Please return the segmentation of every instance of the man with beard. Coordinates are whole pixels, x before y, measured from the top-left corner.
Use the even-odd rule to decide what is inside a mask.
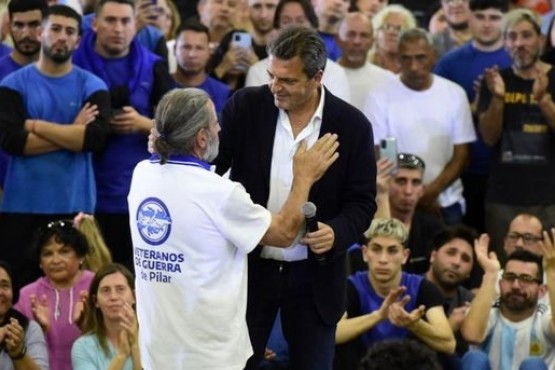
[[[164,61],[141,45],[136,38],[134,3],[132,0],[100,0],[98,5],[94,22],[94,32],[84,33],[79,49],[74,54],[74,63],[100,77],[110,89],[112,110],[109,122],[112,133],[109,138],[106,149],[103,153],[95,157],[94,165],[97,193],[97,205],[95,213],[107,244],[111,250],[114,261],[122,263],[132,270],[132,249],[127,200],[132,173],[137,163],[149,157],[147,149],[147,136],[152,126],[153,110],[162,96],[175,86]]]
[[[486,68],[490,68],[495,65],[501,68],[509,67],[511,63],[510,56],[503,46],[502,27],[502,19],[508,8],[508,0],[470,0],[471,15],[469,23],[473,38],[470,42],[444,55],[438,62],[434,69],[434,73],[458,84],[465,90],[469,102],[474,102],[476,95],[475,83],[483,73]],[[461,176],[464,188],[463,194],[467,204],[467,211],[464,217],[464,222],[481,232],[485,231],[484,220],[485,207],[484,203],[485,193],[491,157],[491,151],[484,142],[479,134],[477,140],[470,145],[470,160],[468,166]],[[478,124],[477,117],[472,117],[476,128]]]
[[[473,243],[477,236],[474,231],[464,226],[454,226],[446,228],[435,235],[431,243],[430,267],[425,276],[427,280],[435,284],[444,298],[443,306],[451,327],[456,336],[457,344],[456,353],[462,356],[468,349],[468,345],[460,335],[459,330],[473,296],[469,290],[462,286],[463,282],[469,278],[473,268],[474,260]]]
[[[505,15],[503,31],[505,46],[511,57],[512,63],[511,67],[501,70],[496,67],[489,68],[485,71],[478,104],[479,128],[485,143],[493,148],[488,182],[485,200],[485,216],[486,228],[492,239],[495,250],[501,255],[502,241],[511,220],[519,213],[535,214],[545,226],[551,224],[555,218],[555,150],[553,146],[555,125],[555,104],[551,96],[555,94],[555,73],[551,65],[542,62],[539,58],[543,41],[540,31],[540,17],[528,9],[516,9]]]
[[[42,25],[40,57],[37,62],[22,68],[6,77],[0,84],[0,130],[3,149],[11,156],[6,178],[0,220],[0,258],[10,262],[22,284],[37,278],[38,272],[28,266],[36,266],[26,261],[34,234],[39,225],[44,225],[53,220],[72,218],[78,212],[94,213],[96,203],[96,190],[93,173],[91,153],[103,149],[109,130],[107,119],[109,112],[109,95],[105,84],[96,76],[73,65],[71,57],[79,42],[80,15],[67,6],[57,5],[50,7]]]
[[[469,0],[441,0],[442,7],[448,26],[445,30],[433,36],[434,42],[434,47],[438,55],[441,56],[450,50],[460,46],[470,40],[472,36],[468,24],[470,15],[469,4]]]
[[[218,116],[231,93],[228,86],[212,77],[207,74],[206,69],[210,56],[210,51],[209,46],[210,36],[209,29],[201,23],[195,20],[191,20],[182,25],[176,34],[176,41],[173,52],[174,52],[177,64],[176,72],[172,75],[175,81],[183,87],[196,87],[206,91],[209,95],[215,106]]]
[[[254,203],[243,186],[210,172],[209,162],[218,155],[218,136],[219,126],[213,103],[201,89],[175,89],[163,98],[157,108],[155,119],[156,128],[160,134],[154,143],[158,155],[137,165],[134,171],[129,200],[137,278],[137,312],[141,329],[139,339],[142,361],[145,369],[217,369],[242,370],[252,351],[245,319],[247,302],[247,254],[252,252],[258,243],[286,247],[290,245],[303,225],[301,207],[307,200],[311,187],[338,158],[336,135],[326,134],[308,149],[305,140],[292,154],[294,164],[292,186],[283,205],[273,213]]]
[[[14,44],[14,48],[10,54],[0,59],[0,81],[8,74],[26,65],[36,61],[38,59],[40,50],[40,43],[41,23],[48,7],[46,1],[42,0],[12,0],[8,5],[8,11],[10,19],[10,35]]]
[[[36,61],[39,57],[40,47],[41,22],[48,7],[45,0],[12,0],[8,5],[8,12],[10,19],[10,33],[14,46],[10,54],[5,56],[0,59],[0,81],[10,73],[26,65]],[[3,184],[5,179],[5,175],[9,161],[9,157],[4,151],[0,149],[0,188],[3,188]]]
[[[485,233],[475,242],[475,250],[478,261],[485,272],[481,286],[469,309],[468,313],[461,326],[461,332],[466,340],[478,345],[478,350],[468,352],[463,358],[463,369],[481,370],[486,369],[530,369],[539,370],[555,368],[555,320],[551,313],[555,303],[555,250],[551,237],[555,237],[555,229],[552,229],[550,235],[544,231],[541,248],[544,260],[539,256],[525,250],[517,250],[508,257],[499,286],[501,295],[499,301],[495,302],[495,287],[500,265],[494,252],[488,252],[489,238]],[[539,298],[544,295],[549,290],[549,307],[538,302]],[[547,287],[543,279],[545,269]]]

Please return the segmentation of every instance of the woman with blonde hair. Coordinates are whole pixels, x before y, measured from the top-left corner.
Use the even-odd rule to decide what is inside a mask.
[[[400,34],[404,31],[410,29],[415,28],[417,24],[416,20],[411,12],[401,5],[392,4],[387,6],[377,13],[372,20],[375,41],[372,49],[369,53],[369,62],[395,73],[400,73],[400,66],[398,62],[397,55],[398,42]]]

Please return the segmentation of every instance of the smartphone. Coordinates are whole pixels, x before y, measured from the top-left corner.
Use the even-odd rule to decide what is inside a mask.
[[[381,140],[380,145],[380,158],[386,158],[393,162],[394,166],[391,173],[394,174],[397,172],[398,164],[398,160],[397,153],[398,155],[397,145],[397,141],[395,137],[387,137]]]
[[[237,46],[243,48],[250,48],[252,45],[252,40],[251,35],[247,32],[234,32],[232,36],[232,40],[231,42],[232,46]]]

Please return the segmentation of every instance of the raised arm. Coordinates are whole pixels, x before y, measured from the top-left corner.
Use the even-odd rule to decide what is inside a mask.
[[[541,242],[541,246],[543,257],[543,262],[544,272],[546,276],[546,282],[548,290],[549,302],[552,313],[555,306],[555,246],[553,242],[555,239],[555,228],[551,228],[550,232],[543,231],[543,241]],[[555,335],[555,315],[552,314],[551,319],[551,332]]]
[[[478,109],[483,111],[479,114],[479,128],[485,143],[491,146],[495,145],[499,140],[501,135],[503,123],[504,98],[505,92],[505,85],[497,66],[485,69],[484,78],[480,94],[480,101]]]
[[[302,204],[307,201],[309,192],[311,187],[337,159],[339,155],[336,151],[338,146],[337,135],[327,134],[320,138],[308,151],[304,140],[300,145],[294,157],[293,164],[293,182],[289,196],[279,213],[273,213],[270,227],[263,237],[260,243],[269,245],[287,247],[291,245],[297,235],[300,228],[304,220],[301,211]]]
[[[461,325],[461,332],[466,341],[473,343],[482,343],[485,339],[490,311],[496,295],[496,291],[495,287],[497,283],[500,264],[494,251],[488,253],[489,241],[489,236],[486,234],[482,234],[479,239],[475,241],[475,250],[478,262],[485,272],[483,276],[482,283],[476,295],[470,305],[468,313]]]

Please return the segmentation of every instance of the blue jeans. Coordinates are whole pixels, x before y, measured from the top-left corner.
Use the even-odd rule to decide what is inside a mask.
[[[478,350],[470,350],[463,356],[462,361],[462,370],[491,370],[489,359],[486,353]],[[522,361],[519,367],[519,370],[548,370],[547,366],[541,358],[537,357],[528,357]]]

